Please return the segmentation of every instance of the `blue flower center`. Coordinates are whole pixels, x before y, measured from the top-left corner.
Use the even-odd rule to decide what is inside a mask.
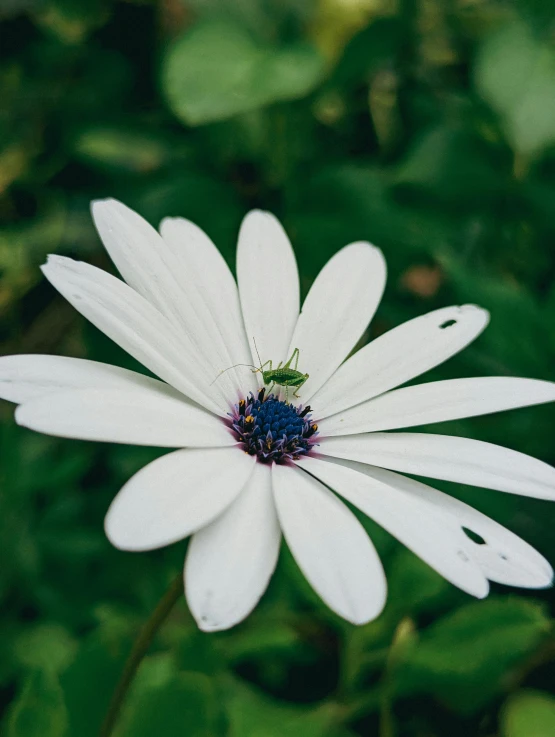
[[[257,456],[259,461],[266,463],[296,460],[308,453],[315,444],[318,427],[311,419],[310,406],[296,406],[280,400],[272,394],[266,396],[264,387],[256,396],[250,393],[246,399],[241,399],[230,416],[232,429],[248,454]]]

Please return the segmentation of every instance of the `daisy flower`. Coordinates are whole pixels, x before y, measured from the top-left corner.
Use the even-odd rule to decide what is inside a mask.
[[[386,600],[386,581],[380,559],[366,531],[345,501],[373,519],[454,585],[479,598],[487,595],[490,582],[538,589],[552,583],[552,568],[542,556],[519,537],[466,504],[401,473],[446,480],[542,499],[555,499],[555,468],[521,453],[478,440],[403,430],[421,425],[490,413],[555,400],[555,383],[510,377],[465,378],[396,388],[435,367],[468,345],[488,325],[488,312],[474,305],[448,307],[423,315],[385,333],[349,357],[378,308],[387,276],[382,252],[365,241],[352,243],[338,252],[319,273],[300,310],[298,272],[291,244],[275,216],[258,210],[247,214],[239,234],[236,281],[218,250],[202,230],[183,218],[165,218],[159,233],[137,214],[113,199],[93,203],[93,215],[99,235],[124,281],[90,265],[53,255],[42,269],[47,279],[83,315],[159,379],[93,361],[45,355],[8,356],[0,359],[0,396],[18,404],[16,422],[34,430],[63,437],[177,449],[144,467],[124,485],[107,511],[105,532],[116,548],[146,552],[191,536],[184,571],[186,599],[201,630],[229,629],[248,615],[261,597],[276,566],[282,532],[295,560],[313,588],[334,612],[358,625],[378,616]],[[286,373],[262,373],[285,363],[294,358]]]

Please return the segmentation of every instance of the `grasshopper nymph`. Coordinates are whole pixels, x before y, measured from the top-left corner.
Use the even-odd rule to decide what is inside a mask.
[[[286,392],[286,401],[288,401],[288,395],[289,387],[294,387],[293,397],[299,398],[298,390],[302,387],[309,377],[309,374],[301,372],[297,370],[300,352],[298,348],[294,349],[289,359],[282,365],[281,360],[276,369],[273,368],[273,361],[270,359],[262,364],[255,341],[255,347],[260,363],[259,367],[247,364],[238,364],[228,368],[234,368],[239,365],[249,366],[253,369],[253,373],[261,373],[265,385],[271,385],[269,392],[277,385],[285,387]],[[217,378],[223,373],[230,369],[224,369]],[[294,360],[294,367],[291,366]],[[265,369],[266,365],[270,368]]]
[[[289,387],[295,387],[293,394],[294,397],[299,398],[298,391],[309,378],[309,374],[303,373],[297,370],[300,351],[295,347],[291,356],[283,366],[281,360],[276,369],[273,369],[271,358],[254,371],[262,373],[263,380],[265,385],[272,385],[271,388],[276,385],[286,387],[286,402],[288,399],[288,393]],[[295,361],[295,366],[291,368],[292,361]],[[264,370],[264,367],[269,365],[269,369]]]

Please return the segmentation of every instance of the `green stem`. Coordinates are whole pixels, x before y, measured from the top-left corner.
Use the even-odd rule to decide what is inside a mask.
[[[109,707],[99,733],[99,737],[110,737],[118,718],[123,703],[133,679],[157,632],[162,625],[183,592],[183,577],[181,572],[172,582],[161,599],[150,617],[141,630],[134,644],[123,669],[122,674],[113,694]]]
[[[380,718],[379,737],[395,737],[397,732],[393,708],[395,696],[395,671],[399,662],[402,658],[407,647],[414,643],[415,633],[414,623],[406,616],[399,623],[394,634],[387,658],[383,676],[380,703]]]

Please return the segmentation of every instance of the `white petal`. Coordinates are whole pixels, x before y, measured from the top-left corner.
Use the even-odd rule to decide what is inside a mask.
[[[537,498],[555,500],[555,468],[530,456],[493,444],[466,438],[422,433],[372,433],[361,435],[353,435],[342,437],[322,438],[318,449],[321,454],[369,464],[401,472],[441,479]]]
[[[555,401],[555,383],[530,379],[503,377],[485,377],[458,379],[433,382],[397,389],[341,412],[318,423],[321,435],[344,435],[402,428],[487,414],[546,402]]]
[[[172,448],[234,446],[236,441],[222,420],[189,402],[174,390],[161,384],[162,388],[128,387],[117,389],[74,389],[49,393],[26,402],[17,408],[15,415],[18,424],[36,431],[67,438]]]
[[[180,273],[180,265],[171,249],[167,247],[158,232],[139,215],[115,199],[92,201],[91,208],[92,216],[99,234],[110,256],[127,284],[144,297],[162,313],[172,320],[179,327],[181,323],[182,293],[178,280]]]
[[[229,506],[248,482],[255,462],[253,458],[235,448],[218,448],[214,449],[188,449],[175,451],[154,461],[135,474],[122,488],[110,506],[105,521],[105,533],[113,545],[123,550],[140,551],[155,549],[176,542],[210,523]]]
[[[272,360],[275,368],[279,362],[287,359],[287,350],[299,312],[299,279],[295,257],[289,239],[279,222],[272,214],[254,209],[244,218],[239,235],[237,257],[237,274],[241,304],[247,336],[250,344],[253,364],[259,366],[258,351],[262,362]]]
[[[108,389],[112,390],[142,387],[168,390],[168,386],[156,380],[122,368],[84,359],[73,358],[64,356],[24,354],[0,357],[0,398],[17,403],[21,403],[49,393],[70,389]]]
[[[344,360],[363,334],[373,316],[382,297],[386,279],[386,266],[382,252],[367,242],[357,242],[343,248],[325,265],[314,282],[306,298],[289,346],[288,356],[297,347],[300,352],[298,370],[311,376],[298,392],[304,402],[311,398]]]
[[[185,590],[188,603],[200,629],[207,631],[223,630],[233,626],[245,618],[253,609],[266,589],[277,562],[281,535],[272,494],[270,467],[257,463],[246,486],[237,498],[222,515],[194,535],[189,545],[185,569]]]
[[[401,485],[379,478],[380,468],[375,476],[373,468],[357,463],[309,458],[304,458],[297,464],[318,478],[383,527],[449,581],[468,593],[481,598],[487,595],[489,588],[487,580],[480,568],[465,551],[470,541],[453,518],[428,502],[408,493]]]
[[[473,305],[443,308],[406,322],[382,335],[360,350],[340,367],[313,399],[312,405],[318,408],[318,415],[321,419],[379,395],[406,382],[440,364],[464,348],[480,334],[488,323],[489,316],[486,311]]]
[[[215,387],[209,387],[211,370],[197,353],[185,334],[177,332],[172,324],[154,307],[136,292],[120,280],[93,266],[64,257],[50,256],[46,265],[42,267],[43,273],[52,284],[79,312],[146,367],[180,391],[209,409],[225,415],[228,407],[223,397],[219,397]]]
[[[552,567],[544,557],[522,539],[490,518],[461,501],[417,481],[383,469],[366,467],[367,473],[392,487],[396,486],[415,498],[431,503],[440,511],[453,517],[459,526],[475,533],[483,539],[485,543],[478,543],[468,538],[465,550],[475,559],[488,579],[504,584],[528,588],[543,588],[551,585],[553,577]]]
[[[243,321],[237,284],[224,258],[209,237],[197,226],[189,220],[177,218],[164,218],[160,226],[162,236],[185,267],[183,289],[194,288],[202,295],[213,322],[220,330],[222,339],[225,343],[233,364],[251,363],[252,359]],[[240,377],[243,391],[256,390],[258,383],[251,372],[243,368],[235,373]]]
[[[386,580],[378,555],[363,527],[352,513],[337,497],[311,476],[294,467],[275,465],[272,469],[274,496],[282,529],[288,545],[299,566],[313,588],[330,608],[342,617],[355,624],[360,624],[370,621],[379,615],[383,608],[386,596]]]
[[[178,334],[185,333],[195,354],[203,357],[210,366],[211,380],[215,379],[222,370],[231,367],[234,363],[222,334],[223,326],[216,322],[207,305],[204,296],[191,273],[186,270],[184,263],[151,225],[135,212],[116,200],[110,199],[93,202],[92,213],[97,228],[107,250],[125,281],[163,314],[172,323]],[[218,384],[233,403],[239,392],[234,369],[221,377]]]

